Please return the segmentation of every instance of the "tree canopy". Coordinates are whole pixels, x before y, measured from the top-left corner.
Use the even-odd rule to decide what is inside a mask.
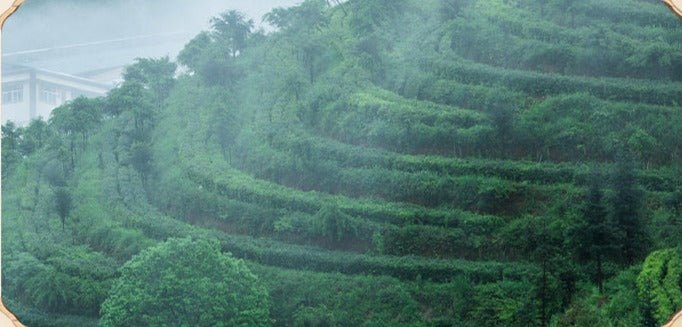
[[[183,239],[170,239],[135,256],[121,268],[121,276],[115,283],[107,299],[102,306],[102,326],[265,326],[270,325],[267,292],[256,277],[241,260],[237,260],[228,254],[221,253],[219,244],[215,241]]]

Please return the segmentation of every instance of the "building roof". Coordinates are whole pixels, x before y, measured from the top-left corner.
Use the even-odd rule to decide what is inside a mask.
[[[43,76],[47,76],[70,82],[81,84],[87,86],[101,89],[103,93],[110,89],[113,85],[98,82],[77,76],[41,69],[20,65],[2,62],[2,70],[3,76],[9,76],[17,74],[31,73],[35,73]]]
[[[49,71],[60,72],[76,76],[88,72],[105,70],[132,64],[136,58],[168,56],[174,58],[184,45],[187,38],[186,33],[163,33],[165,34],[146,35],[61,46],[12,52],[3,54],[1,62],[33,67]]]

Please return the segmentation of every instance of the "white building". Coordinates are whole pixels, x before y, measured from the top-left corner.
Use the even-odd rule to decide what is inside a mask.
[[[2,124],[10,120],[19,126],[27,125],[31,120],[41,117],[48,120],[51,110],[66,102],[80,96],[93,97],[105,95],[111,85],[71,75],[17,65],[3,65],[2,94]]]
[[[132,64],[136,58],[169,56],[173,58],[184,44],[187,35],[183,33],[167,33],[162,34],[116,39],[39,49],[20,51],[3,54],[2,63],[2,125],[11,120],[18,126],[25,126],[33,119],[40,117],[47,120],[53,108],[79,96],[92,97],[102,96],[122,81],[122,73],[126,65]]]

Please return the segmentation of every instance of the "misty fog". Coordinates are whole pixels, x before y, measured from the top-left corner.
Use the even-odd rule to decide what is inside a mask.
[[[59,46],[162,33],[184,33],[187,41],[201,30],[208,28],[209,19],[226,10],[237,9],[253,19],[257,26],[261,26],[261,17],[274,7],[285,7],[297,4],[301,0],[266,0],[254,1],[232,0],[210,0],[194,1],[172,0],[153,0],[137,1],[131,0],[89,1],[77,6],[70,4],[64,4],[60,1],[36,1],[28,0],[4,25],[3,46],[4,53]]]
[[[2,119],[3,123],[11,120],[21,126],[40,116],[47,118],[54,107],[78,96],[99,96],[120,82],[123,68],[133,63],[136,58],[158,58],[166,56],[173,60],[186,43],[201,31],[209,29],[210,19],[225,11],[235,9],[244,13],[253,20],[256,28],[270,29],[262,21],[262,16],[274,8],[296,5],[299,0],[277,0],[255,1],[223,0],[184,1],[180,0],[148,0],[144,1],[124,0],[85,1],[75,2],[59,1],[29,0],[5,23],[3,42],[3,76],[8,88],[23,89],[5,106]],[[59,87],[49,81],[49,77],[37,75],[37,83],[29,82],[24,75],[28,70],[50,74],[66,74],[67,78],[80,78],[81,86],[67,85],[62,81]],[[87,88],[82,83],[97,83],[96,89]]]

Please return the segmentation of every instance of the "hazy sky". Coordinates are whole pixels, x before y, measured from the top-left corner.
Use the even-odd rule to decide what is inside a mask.
[[[275,7],[285,7],[297,4],[302,0],[116,0],[84,1],[82,6],[64,5],[69,0],[52,0],[47,3],[26,0],[24,4],[6,23],[3,29],[3,52],[10,52],[105,40],[131,36],[173,32],[186,32],[188,37],[208,28],[209,19],[226,10],[237,9],[252,17],[258,26],[263,15]]]
[[[3,66],[18,64],[63,73],[76,75],[115,68],[134,63],[134,58],[170,56],[172,60],[186,43],[198,33],[209,28],[209,19],[227,10],[236,9],[254,19],[256,26],[261,25],[261,17],[275,7],[286,7],[298,4],[301,0],[27,0],[5,24],[3,30]],[[3,121],[12,120],[21,124],[26,115],[4,111]],[[74,2],[84,3],[79,6],[64,4]]]

